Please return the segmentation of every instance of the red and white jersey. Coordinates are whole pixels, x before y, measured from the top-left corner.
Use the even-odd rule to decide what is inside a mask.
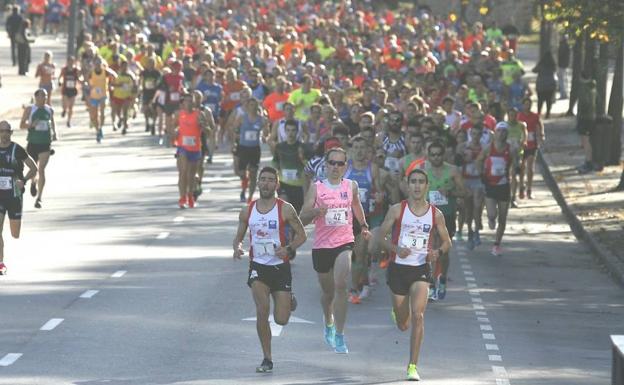
[[[250,241],[250,257],[254,262],[265,265],[277,265],[286,262],[275,255],[276,249],[284,245],[286,237],[282,217],[282,209],[284,201],[278,198],[272,209],[266,213],[259,212],[256,206],[256,201],[251,202],[249,206],[248,222]]]
[[[492,186],[509,184],[509,168],[511,164],[510,145],[506,144],[502,151],[498,151],[496,148],[494,143],[492,143],[490,149],[490,155],[485,159],[484,166],[484,174],[487,185]]]
[[[426,259],[431,246],[432,234],[435,227],[435,206],[429,204],[429,208],[423,216],[416,216],[409,207],[407,200],[401,201],[401,212],[399,218],[395,223],[392,239],[394,244],[401,248],[408,248],[412,252],[405,258],[401,258],[393,253],[392,260],[397,264],[415,266],[420,266],[427,263]]]
[[[480,144],[475,148],[471,142],[464,150],[464,154],[468,155],[471,161],[465,161],[462,170],[462,175],[464,179],[478,179],[481,177],[481,173],[477,166],[476,160],[481,152],[483,147]]]

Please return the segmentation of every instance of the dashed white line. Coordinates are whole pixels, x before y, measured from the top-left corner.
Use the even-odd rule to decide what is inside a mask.
[[[502,357],[499,355],[488,355],[489,360],[491,361],[495,361],[500,362],[502,361]]]
[[[478,287],[477,284],[473,283],[467,283],[467,287],[470,288],[476,288]]]
[[[496,376],[497,377],[506,379],[508,378],[508,374],[504,366],[492,366],[492,370]]]
[[[82,295],[81,293],[80,298],[91,298],[96,295],[99,291],[100,290],[86,290]]]
[[[480,294],[481,293],[477,290],[471,289],[473,290],[469,290],[469,294],[473,296],[479,296]]]
[[[463,273],[466,275],[471,276],[475,275],[474,274],[473,272],[469,270],[465,270]]]
[[[482,305],[477,304],[473,304],[473,310],[484,310],[484,306]]]
[[[485,316],[483,317],[487,316],[487,312],[483,311],[477,311],[474,313],[478,316]]]
[[[170,232],[162,232],[158,234],[156,238],[157,239],[161,240],[164,239],[168,238],[170,234]]]
[[[473,282],[477,280],[473,277],[465,277],[466,281],[469,281]]]
[[[461,267],[463,269],[471,269],[471,265],[469,264],[462,264]]]
[[[495,351],[499,351],[499,349],[498,345],[494,344],[485,344],[486,350]]]
[[[494,334],[492,333],[482,333],[482,338],[486,340],[494,340],[496,339]]]
[[[492,331],[493,329],[491,325],[487,325],[484,324],[480,325],[480,330],[483,331]]]
[[[127,272],[128,271],[123,270],[119,270],[111,275],[112,278],[120,278],[124,276]]]
[[[21,353],[9,353],[3,357],[0,361],[0,366],[6,367],[11,365],[17,361],[23,354]]]
[[[64,321],[64,319],[60,318],[55,318],[51,319],[43,325],[40,329],[42,331],[50,331],[54,329]]]
[[[471,297],[471,301],[474,303],[482,303],[482,299],[477,297]]]
[[[175,217],[173,220],[174,223],[180,223],[184,221],[185,219],[185,217],[181,216],[177,216],[179,217]]]
[[[507,379],[496,379],[496,385],[510,385],[510,381]]]
[[[460,258],[460,262],[465,263],[469,262],[469,259],[467,258]]]
[[[490,323],[490,322],[489,318],[485,317],[479,317],[477,318],[478,322],[486,323]]]

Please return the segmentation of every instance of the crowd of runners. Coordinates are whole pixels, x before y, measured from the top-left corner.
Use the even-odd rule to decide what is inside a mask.
[[[274,321],[285,325],[295,304],[289,263],[306,239],[304,225],[315,224],[312,258],[322,292],[321,302],[325,320],[324,340],[338,353],[348,353],[344,332],[348,303],[363,304],[376,283],[375,270],[386,269],[392,295],[393,319],[401,330],[413,329],[407,378],[418,379],[417,364],[426,303],[446,298],[451,240],[466,241],[470,250],[488,245],[493,255],[501,256],[508,210],[531,198],[535,155],[545,137],[539,111],[534,111],[529,86],[523,81],[524,67],[516,57],[517,36],[504,34],[493,21],[464,23],[452,15],[434,15],[426,8],[374,9],[366,2],[283,1],[221,1],[207,2],[93,2],[80,9],[79,50],[59,69],[48,52],[35,72],[41,81],[33,106],[26,109],[20,127],[30,129],[28,154],[34,161],[29,175],[15,174],[12,181],[33,179],[31,190],[40,208],[51,141],[56,137],[53,104],[59,86],[64,124],[73,130],[74,103],[81,100],[89,110],[91,133],[98,144],[115,131],[124,136],[132,126],[129,121],[143,117],[145,133],[156,136],[160,145],[174,147],[178,170],[179,208],[194,208],[201,192],[204,169],[217,151],[232,153],[234,173],[240,178],[240,201],[248,204],[241,211],[239,229],[233,244],[235,258],[242,257],[244,236],[249,228],[250,264],[248,281],[258,311],[258,331],[265,357],[258,371],[272,371],[269,323],[270,295],[275,300]],[[261,156],[272,156],[271,164],[261,165]]]

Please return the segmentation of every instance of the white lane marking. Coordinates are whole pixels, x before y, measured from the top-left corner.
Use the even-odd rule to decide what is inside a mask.
[[[461,267],[463,269],[471,269],[471,265],[469,264],[462,264]]]
[[[276,337],[280,335],[283,329],[283,326],[278,324],[274,322],[273,315],[269,316],[269,320],[272,336]],[[289,323],[295,323],[314,324],[314,322],[310,321],[294,316],[289,318]],[[242,321],[256,321],[256,317],[249,317],[247,318],[243,318]]]
[[[273,322],[270,322],[270,327],[272,336],[277,337],[275,336],[280,336],[281,332],[282,332],[283,326],[281,325],[279,325]]]
[[[111,275],[112,278],[120,278],[124,276],[127,272],[128,271],[123,270],[119,270]]]
[[[496,379],[496,385],[510,385],[510,381],[507,379]]]
[[[484,324],[480,325],[480,330],[483,331],[492,331],[493,329],[491,325],[487,325]]]
[[[497,351],[499,351],[499,348],[497,344],[485,344],[486,350]]]
[[[473,296],[480,296],[480,292],[477,290],[469,290],[469,294]]]
[[[8,353],[1,359],[0,360],[0,366],[6,367],[11,365],[17,361],[23,354],[21,353]]]
[[[157,239],[161,240],[164,239],[168,238],[170,234],[170,232],[162,232],[158,234],[156,238]]]
[[[488,355],[489,360],[491,361],[495,361],[500,362],[502,361],[502,357],[499,355]]]
[[[80,298],[91,298],[99,292],[99,290],[86,290],[82,295],[81,293]]]
[[[470,288],[476,288],[478,287],[477,284],[473,283],[467,283],[467,287]]]
[[[484,306],[482,305],[477,304],[473,304],[473,310],[484,310]]]
[[[477,280],[473,277],[465,277],[466,281],[469,281],[473,282]]]
[[[207,189],[203,189],[203,193],[210,193],[211,191],[211,189],[209,188],[205,188]]]
[[[457,254],[460,256],[465,256],[466,254],[467,253],[463,250],[458,250]]]
[[[472,271],[468,270],[464,270],[463,272],[464,274],[469,276],[473,276],[475,274]]]
[[[55,318],[51,319],[43,325],[40,329],[42,331],[50,331],[54,329],[64,321],[64,319],[60,318]]]
[[[508,374],[504,366],[492,366],[492,371],[494,372],[495,376],[501,378],[508,379]]]
[[[178,216],[173,219],[174,224],[175,223],[180,223],[184,221],[185,219],[186,218],[182,216]]]
[[[471,297],[472,302],[475,303],[482,303],[482,299],[480,298],[475,297]]]
[[[486,340],[495,340],[495,334],[491,333],[482,333],[482,338]]]
[[[487,316],[487,312],[483,311],[477,311],[474,313],[478,316]]]
[[[469,262],[469,259],[467,258],[460,258],[460,262],[465,263]]]
[[[486,323],[490,323],[490,322],[489,318],[485,317],[479,317],[477,318],[478,322]]]

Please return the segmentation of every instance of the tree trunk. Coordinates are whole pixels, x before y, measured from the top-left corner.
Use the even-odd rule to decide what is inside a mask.
[[[598,63],[595,74],[597,87],[596,113],[598,117],[606,114],[607,94],[608,64],[608,51],[609,43],[601,43],[599,47],[599,54]]]
[[[576,40],[573,49],[572,74],[570,95],[568,113],[572,113],[576,104],[578,100],[578,89],[580,78],[580,74],[582,70],[583,61],[583,36],[576,37]]]
[[[551,51],[552,27],[550,22],[546,21],[544,14],[545,1],[541,0],[540,3],[540,58],[543,57],[546,52]]]
[[[624,89],[624,41],[620,41],[618,47],[615,65],[615,69],[609,102],[608,113],[613,119],[614,128],[612,131],[612,136],[608,139],[611,146],[609,156],[606,160],[606,165],[617,165],[621,157],[621,135],[623,120],[624,99],[623,95]],[[622,176],[624,177],[624,170]]]
[[[589,74],[596,80],[597,75],[594,70],[596,66],[596,41],[592,39],[588,33],[583,34],[585,38],[584,51],[584,56],[583,71]]]

